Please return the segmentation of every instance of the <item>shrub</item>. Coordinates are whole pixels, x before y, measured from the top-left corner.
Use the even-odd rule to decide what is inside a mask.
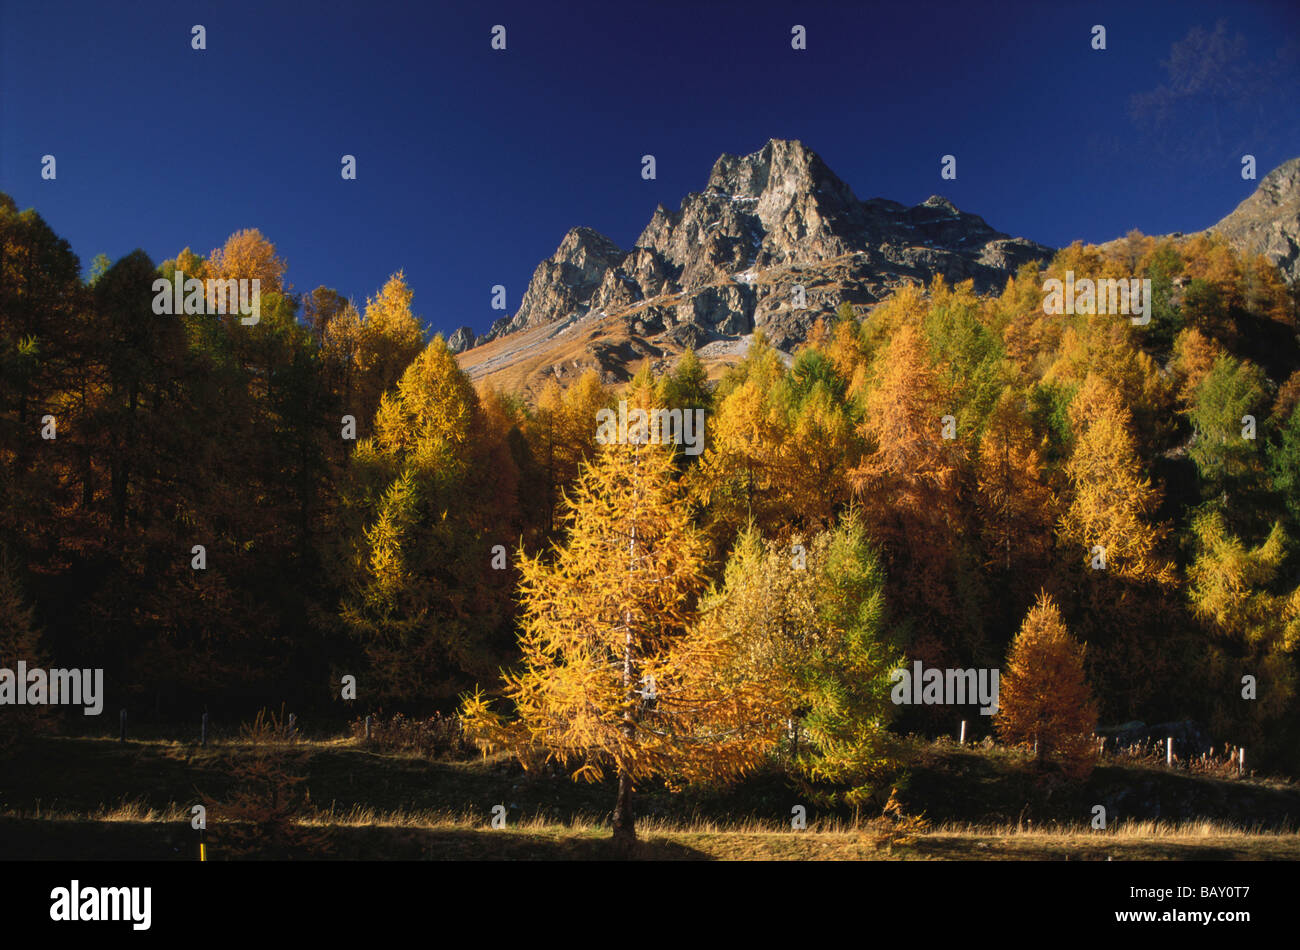
[[[231,856],[288,857],[325,848],[325,838],[322,832],[300,824],[299,820],[311,813],[310,794],[303,786],[306,752],[299,747],[285,719],[261,709],[252,723],[242,724],[236,748],[225,756],[225,764],[233,781],[232,789],[225,800],[202,796],[212,820],[217,826],[220,851]]]
[[[366,748],[376,751],[406,753],[432,759],[467,759],[477,754],[475,747],[466,738],[459,717],[445,716],[440,713],[426,719],[408,719],[399,712],[391,716],[375,715],[371,717],[371,738],[367,743],[364,717],[350,723],[351,735]]]

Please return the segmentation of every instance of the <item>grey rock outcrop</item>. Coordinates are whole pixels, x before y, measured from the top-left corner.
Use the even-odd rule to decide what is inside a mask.
[[[497,321],[479,343],[485,342],[502,334],[536,327],[561,319],[575,312],[589,310],[593,296],[605,282],[607,276],[627,255],[608,238],[590,228],[576,227],[567,232],[553,256],[538,264],[522,300],[520,307],[512,319]]]
[[[1281,270],[1285,278],[1293,287],[1300,286],[1300,158],[1294,158],[1284,163],[1263,178],[1254,192],[1231,213],[1209,229],[1222,235],[1239,251],[1250,254],[1261,254]]]
[[[449,350],[453,353],[459,353],[472,347],[475,342],[475,337],[471,328],[467,326],[461,326],[448,337],[447,342]]]

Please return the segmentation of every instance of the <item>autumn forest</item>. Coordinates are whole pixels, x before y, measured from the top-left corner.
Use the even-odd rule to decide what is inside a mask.
[[[1300,384],[1296,299],[1269,265],[1208,236],[1154,239],[1137,233],[1103,247],[1070,245],[1045,267],[1028,263],[997,295],[977,297],[969,283],[903,286],[872,308],[843,301],[790,356],[755,335],[743,358],[714,377],[691,350],[656,374],[649,364],[621,383],[590,372],[564,387],[554,380],[534,399],[473,385],[440,335],[427,340],[412,288],[398,271],[361,306],[326,287],[296,292],[274,245],[257,230],[240,231],[204,258],[187,249],[159,263],[139,251],[87,269],[39,215],[0,198],[0,663],[104,668],[108,709],[185,722],[208,710],[236,720],[285,703],[303,714],[343,721],[368,713],[457,716],[470,742],[535,763],[550,758],[579,778],[620,777],[620,797],[651,775],[686,784],[729,779],[775,760],[810,789],[852,804],[887,789],[899,734],[946,735],[958,721],[1085,771],[1098,725],[1195,719],[1219,742],[1248,744],[1257,765],[1295,774],[1298,713],[1296,647],[1300,640]],[[891,702],[890,671],[918,661],[930,668],[1003,670],[1000,714]],[[704,411],[706,444],[698,457],[662,445],[598,443],[596,413],[618,404]],[[1044,313],[1043,281],[1070,273],[1151,280],[1152,318]],[[180,270],[188,277],[260,279],[261,318],[154,313],[152,282]],[[67,725],[33,707],[0,719],[5,747]],[[357,699],[342,699],[338,683],[351,675]]]

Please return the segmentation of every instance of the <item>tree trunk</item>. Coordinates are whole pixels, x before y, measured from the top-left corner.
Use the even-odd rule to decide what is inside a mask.
[[[620,763],[619,772],[618,793],[613,822],[613,842],[616,853],[624,857],[630,856],[636,841],[631,779],[626,769]],[[622,728],[623,733],[630,745],[635,732],[634,716],[636,707],[635,678],[633,666],[633,647],[632,615],[630,609],[624,612],[624,630],[623,685],[625,700]],[[629,543],[629,578],[636,570],[637,531],[639,512],[639,490],[634,502],[631,536]],[[639,445],[635,451],[636,472],[639,477]]]
[[[613,818],[613,841],[616,851],[623,856],[629,856],[635,846],[636,840],[632,784],[630,777],[627,772],[621,770],[619,774],[617,800]]]
[[[1004,469],[1007,474],[1008,487],[1007,496],[1003,504],[1004,511],[1006,515],[1005,532],[1005,568],[1008,573],[1011,569],[1011,536],[1012,530],[1010,508],[1010,500],[1011,496],[1010,483],[1012,478],[1010,461],[1009,446],[1010,437],[1009,433],[1004,433]]]

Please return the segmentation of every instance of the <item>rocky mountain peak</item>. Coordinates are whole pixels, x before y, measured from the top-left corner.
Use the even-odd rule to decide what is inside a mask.
[[[574,227],[567,232],[551,259],[551,261],[567,263],[582,270],[593,268],[607,268],[615,265],[621,260],[625,253],[608,237],[588,227]]]
[[[703,191],[686,195],[676,211],[659,204],[633,247],[626,252],[590,227],[567,231],[555,253],[539,264],[513,319],[503,318],[464,355],[464,366],[491,366],[494,373],[511,364],[510,348],[501,337],[527,330],[518,347],[536,361],[541,340],[571,339],[568,329],[591,321],[620,322],[637,344],[593,352],[590,363],[616,375],[621,364],[659,348],[698,347],[740,339],[761,327],[776,347],[793,351],[819,317],[831,317],[844,302],[866,309],[905,282],[928,284],[936,273],[954,283],[971,278],[980,292],[1000,291],[1008,278],[1024,261],[1050,258],[1051,249],[995,231],[982,218],[959,211],[949,200],[936,195],[914,208],[881,198],[861,201],[815,152],[796,140],[771,139],[757,151],[743,156],[724,154],[715,161]],[[569,359],[555,373],[577,372],[581,365]],[[492,341],[492,353],[475,357],[478,348]]]
[[[501,335],[553,322],[579,310],[585,310],[607,274],[625,258],[625,252],[606,236],[588,227],[574,227],[567,232],[553,255],[538,265],[521,301],[520,309],[513,318],[503,318],[495,322],[487,334],[475,341],[476,346]]]
[[[453,353],[460,353],[473,346],[475,342],[475,337],[471,328],[467,326],[461,326],[452,333],[447,339],[447,343],[449,350]]]
[[[1300,198],[1300,157],[1286,161],[1264,177],[1257,190],[1261,200],[1275,206],[1292,205]]]
[[[759,198],[771,188],[789,192],[810,191],[829,185],[835,190],[851,193],[843,182],[834,175],[817,154],[797,140],[770,139],[758,152],[743,156],[724,154],[717,159],[710,174],[706,190],[738,198]]]
[[[1260,254],[1280,269],[1291,286],[1300,286],[1300,158],[1294,158],[1280,165],[1261,180],[1255,191],[1230,214],[1209,229],[1222,235],[1238,250],[1250,254]]]
[[[956,214],[957,210],[950,200],[942,196],[936,194],[929,197],[922,204],[923,207],[931,208],[941,210],[951,214]]]

